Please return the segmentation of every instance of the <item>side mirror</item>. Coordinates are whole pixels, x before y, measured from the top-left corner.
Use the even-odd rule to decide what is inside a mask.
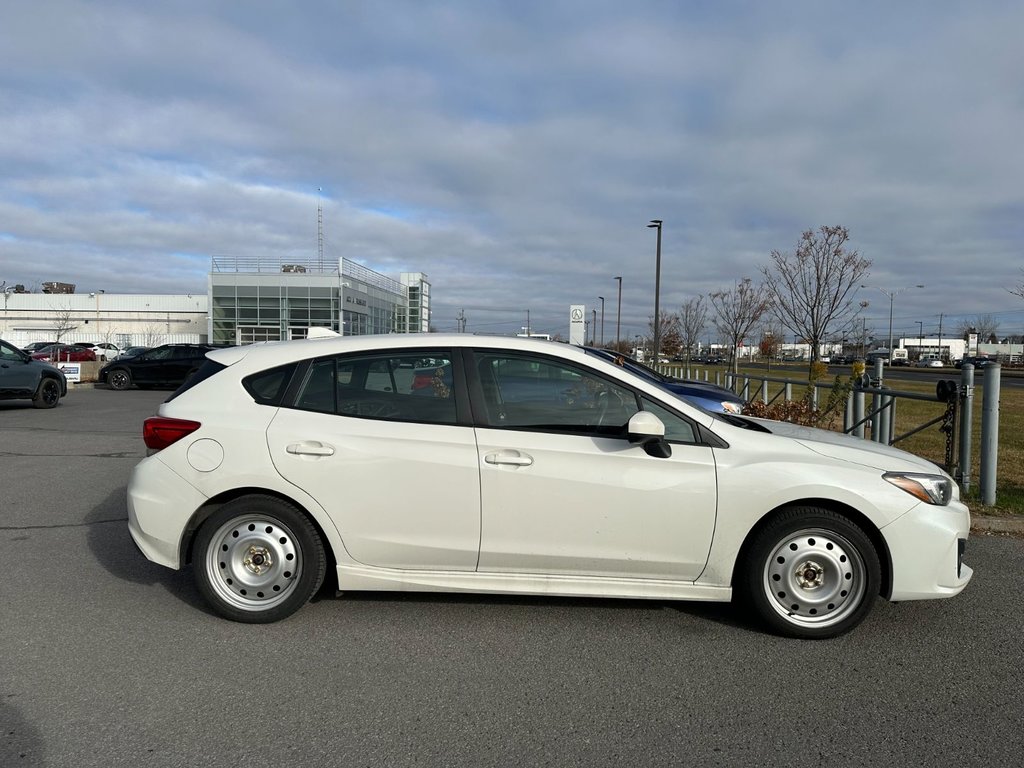
[[[664,439],[665,427],[662,421],[652,413],[644,411],[639,411],[630,418],[627,427],[628,438],[631,443],[639,443],[647,454],[656,458],[669,458],[672,454],[671,445]]]

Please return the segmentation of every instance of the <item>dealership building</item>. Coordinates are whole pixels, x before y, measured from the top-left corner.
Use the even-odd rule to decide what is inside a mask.
[[[207,294],[112,294],[101,290],[76,294],[73,284],[53,283],[72,292],[40,293],[18,292],[19,286],[7,286],[3,292],[0,337],[19,347],[36,341],[87,342],[111,342],[121,347],[184,343],[240,344],[302,338],[311,326],[325,327],[345,335],[428,332],[430,325],[430,285],[423,273],[403,273],[395,280],[343,257],[336,262],[303,262],[220,256],[212,258]]]

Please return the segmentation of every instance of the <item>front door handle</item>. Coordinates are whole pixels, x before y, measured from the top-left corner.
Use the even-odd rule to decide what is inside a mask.
[[[291,454],[298,455],[323,456],[332,456],[335,452],[334,448],[316,441],[305,441],[303,442],[290,444],[286,447],[286,451]]]
[[[485,462],[494,465],[528,466],[533,464],[533,459],[529,456],[513,450],[508,450],[495,453],[486,454],[484,458]]]

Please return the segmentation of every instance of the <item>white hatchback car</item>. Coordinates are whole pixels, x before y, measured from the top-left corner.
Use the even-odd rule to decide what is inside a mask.
[[[865,618],[878,594],[895,601],[950,597],[964,589],[973,572],[963,562],[970,517],[951,478],[934,464],[900,450],[840,434],[698,409],[645,379],[569,345],[534,340],[425,334],[314,339],[212,350],[202,368],[144,424],[144,438],[153,453],[136,466],[128,489],[129,531],[147,559],[177,570],[191,562],[199,589],[218,613],[241,622],[269,622],[288,616],[311,599],[329,568],[340,590],[398,590],[728,601],[737,597],[773,631],[796,637],[824,639],[849,630]]]

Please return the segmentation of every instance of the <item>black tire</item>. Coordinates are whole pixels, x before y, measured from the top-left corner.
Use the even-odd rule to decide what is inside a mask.
[[[794,507],[784,511],[756,535],[748,548],[738,576],[737,595],[773,632],[786,636],[805,639],[824,639],[838,636],[851,630],[868,615],[879,592],[881,580],[881,567],[877,551],[864,531],[845,517],[829,510],[813,507]]]
[[[58,405],[61,397],[61,386],[59,381],[53,378],[47,377],[42,378],[32,399],[33,407],[43,409],[53,408]]]
[[[107,377],[108,386],[112,389],[120,391],[128,389],[132,383],[132,377],[128,370],[123,368],[115,368],[108,372]]]
[[[193,567],[198,589],[217,613],[231,620],[247,623],[271,623],[288,617],[308,602],[322,584],[327,569],[323,542],[309,519],[293,505],[270,496],[252,495],[229,502],[203,523],[198,532],[193,551]]]

